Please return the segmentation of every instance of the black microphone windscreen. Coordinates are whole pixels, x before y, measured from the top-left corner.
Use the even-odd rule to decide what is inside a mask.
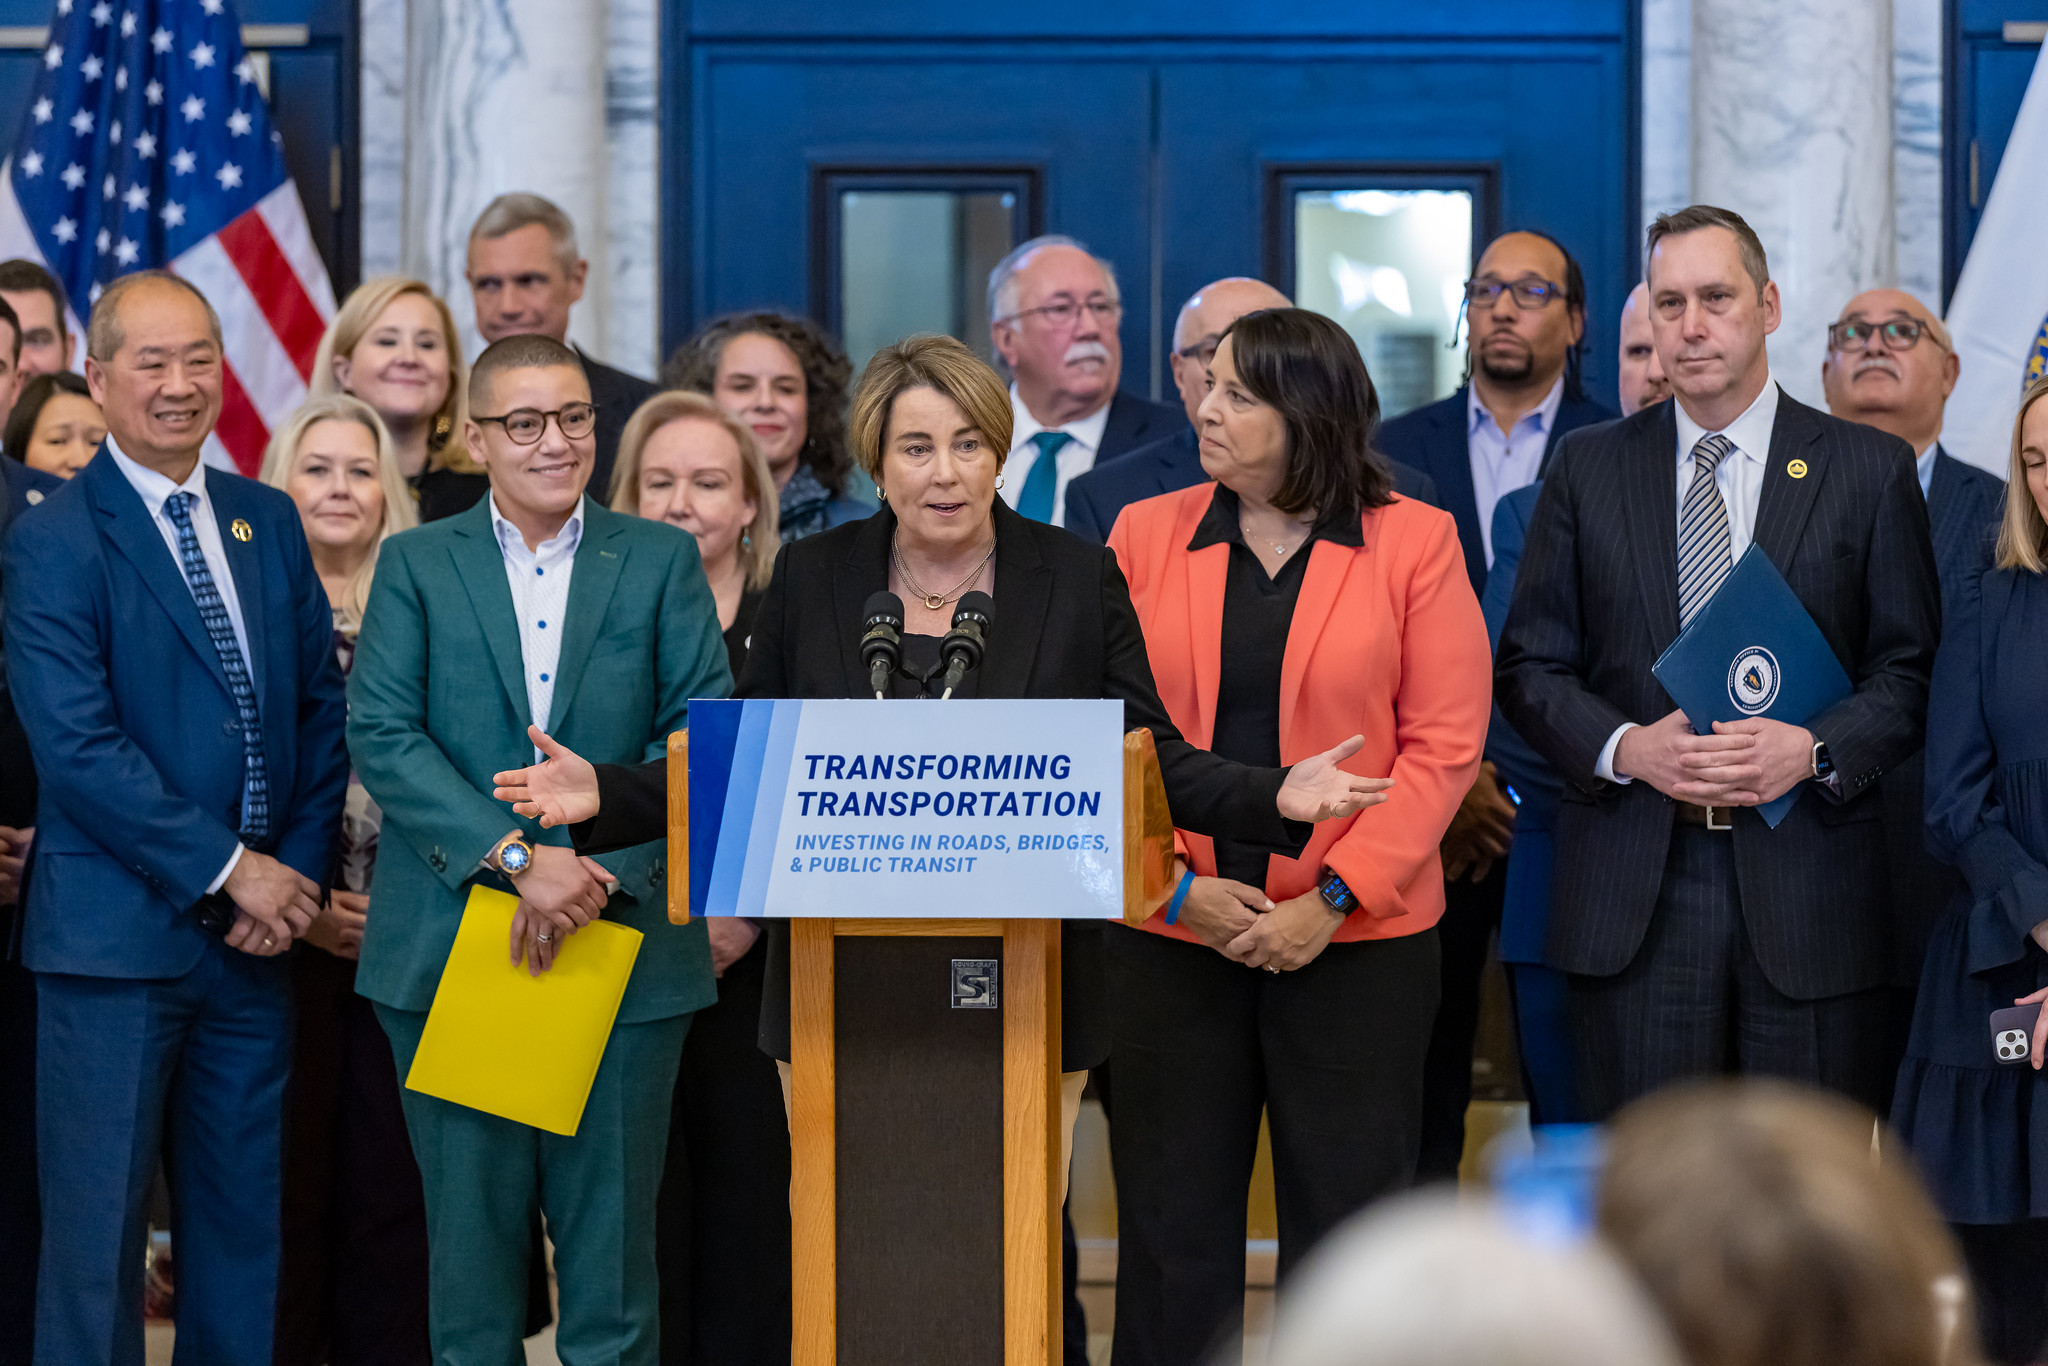
[[[958,600],[953,620],[956,627],[962,624],[964,619],[979,618],[979,622],[985,632],[992,623],[993,601],[987,593],[977,590],[966,593]]]
[[[904,620],[904,605],[899,596],[884,589],[871,595],[863,608],[863,623],[868,626],[879,620],[888,622],[900,628]]]

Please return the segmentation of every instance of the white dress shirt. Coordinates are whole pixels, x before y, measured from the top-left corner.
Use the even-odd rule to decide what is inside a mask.
[[[1479,398],[1476,386],[1468,385],[1468,451],[1486,565],[1491,568],[1494,556],[1491,541],[1494,509],[1501,496],[1536,482],[1563,391],[1562,375],[1537,407],[1518,418],[1511,430],[1505,433]]]
[[[251,654],[237,587],[227,561],[219,526],[205,487],[207,468],[203,460],[195,461],[194,468],[181,484],[125,455],[110,432],[105,443],[117,467],[141,499],[160,532],[181,580],[187,583],[177,527],[164,510],[172,494],[187,492],[197,495],[189,515],[201,552],[224,606],[260,707],[260,696],[255,659]],[[239,843],[206,891],[210,894],[219,890],[238,863],[245,847]]]
[[[1931,484],[1939,446],[1938,439],[1917,455],[1916,461],[1919,483],[1924,499],[1931,497]]]
[[[1742,414],[1720,431],[1735,448],[1717,467],[1715,477],[1727,514],[1730,537],[1731,563],[1740,559],[1752,542],[1780,391],[1773,377],[1768,377],[1760,395]],[[1677,434],[1675,458],[1677,465],[1675,523],[1681,526],[1684,500],[1695,471],[1693,449],[1701,439],[1712,434],[1691,418],[1682,403],[1674,399]],[[1614,756],[1621,736],[1638,723],[1624,721],[1607,740],[1596,764],[1595,775],[1610,782],[1629,783],[1633,779],[1614,772]]]
[[[1113,394],[1098,410],[1079,420],[1050,429],[1033,417],[1019,397],[1014,383],[1008,389],[1013,410],[1013,442],[1004,467],[1001,495],[1014,510],[1027,478],[1041,451],[1031,438],[1045,430],[1061,431],[1072,437],[1055,455],[1056,480],[1051,524],[1064,527],[1064,498],[1069,481],[1092,469],[1104,436]]]
[[[493,494],[489,495],[492,524],[500,545],[518,624],[531,723],[547,730],[549,724],[574,559],[583,532],[582,501],[556,535],[530,551],[521,532],[502,516]],[[535,748],[536,762],[545,757]]]

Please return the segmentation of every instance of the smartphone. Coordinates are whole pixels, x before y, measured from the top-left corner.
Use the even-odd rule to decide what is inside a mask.
[[[2040,1005],[2024,1005],[1994,1011],[1989,1018],[1995,1059],[2002,1065],[2017,1065],[2030,1063],[2033,1036],[2041,1013]]]

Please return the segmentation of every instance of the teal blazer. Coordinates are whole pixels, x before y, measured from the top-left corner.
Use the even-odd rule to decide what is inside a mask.
[[[520,634],[487,498],[464,513],[401,533],[383,544],[349,679],[348,744],[357,774],[384,813],[356,989],[371,1000],[402,1010],[426,1011],[431,1004],[472,883],[510,885],[479,865],[495,844],[516,825],[534,842],[568,846],[566,829],[543,830],[491,797],[493,773],[533,761]],[[692,536],[664,524],[614,513],[585,498],[548,732],[594,762],[638,763],[664,754],[668,733],[686,726],[690,698],[728,696],[732,681],[715,608]],[[605,916],[645,934],[618,1018],[623,1024],[667,1018],[710,1005],[717,997],[703,922],[676,927],[667,920],[665,842],[656,840],[599,859],[620,881]]]

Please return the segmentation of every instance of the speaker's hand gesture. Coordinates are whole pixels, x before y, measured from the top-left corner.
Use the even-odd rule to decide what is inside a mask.
[[[1337,765],[1359,752],[1363,744],[1363,735],[1355,735],[1330,750],[1292,766],[1278,794],[1276,804],[1281,814],[1289,819],[1316,822],[1349,815],[1388,800],[1387,792],[1394,784],[1391,778],[1360,777],[1343,771]]]
[[[500,772],[494,775],[494,798],[513,804],[514,811],[523,816],[538,819],[543,828],[579,823],[597,816],[600,804],[595,766],[551,738],[537,726],[528,726],[528,736],[547,758],[541,763],[522,769]]]

